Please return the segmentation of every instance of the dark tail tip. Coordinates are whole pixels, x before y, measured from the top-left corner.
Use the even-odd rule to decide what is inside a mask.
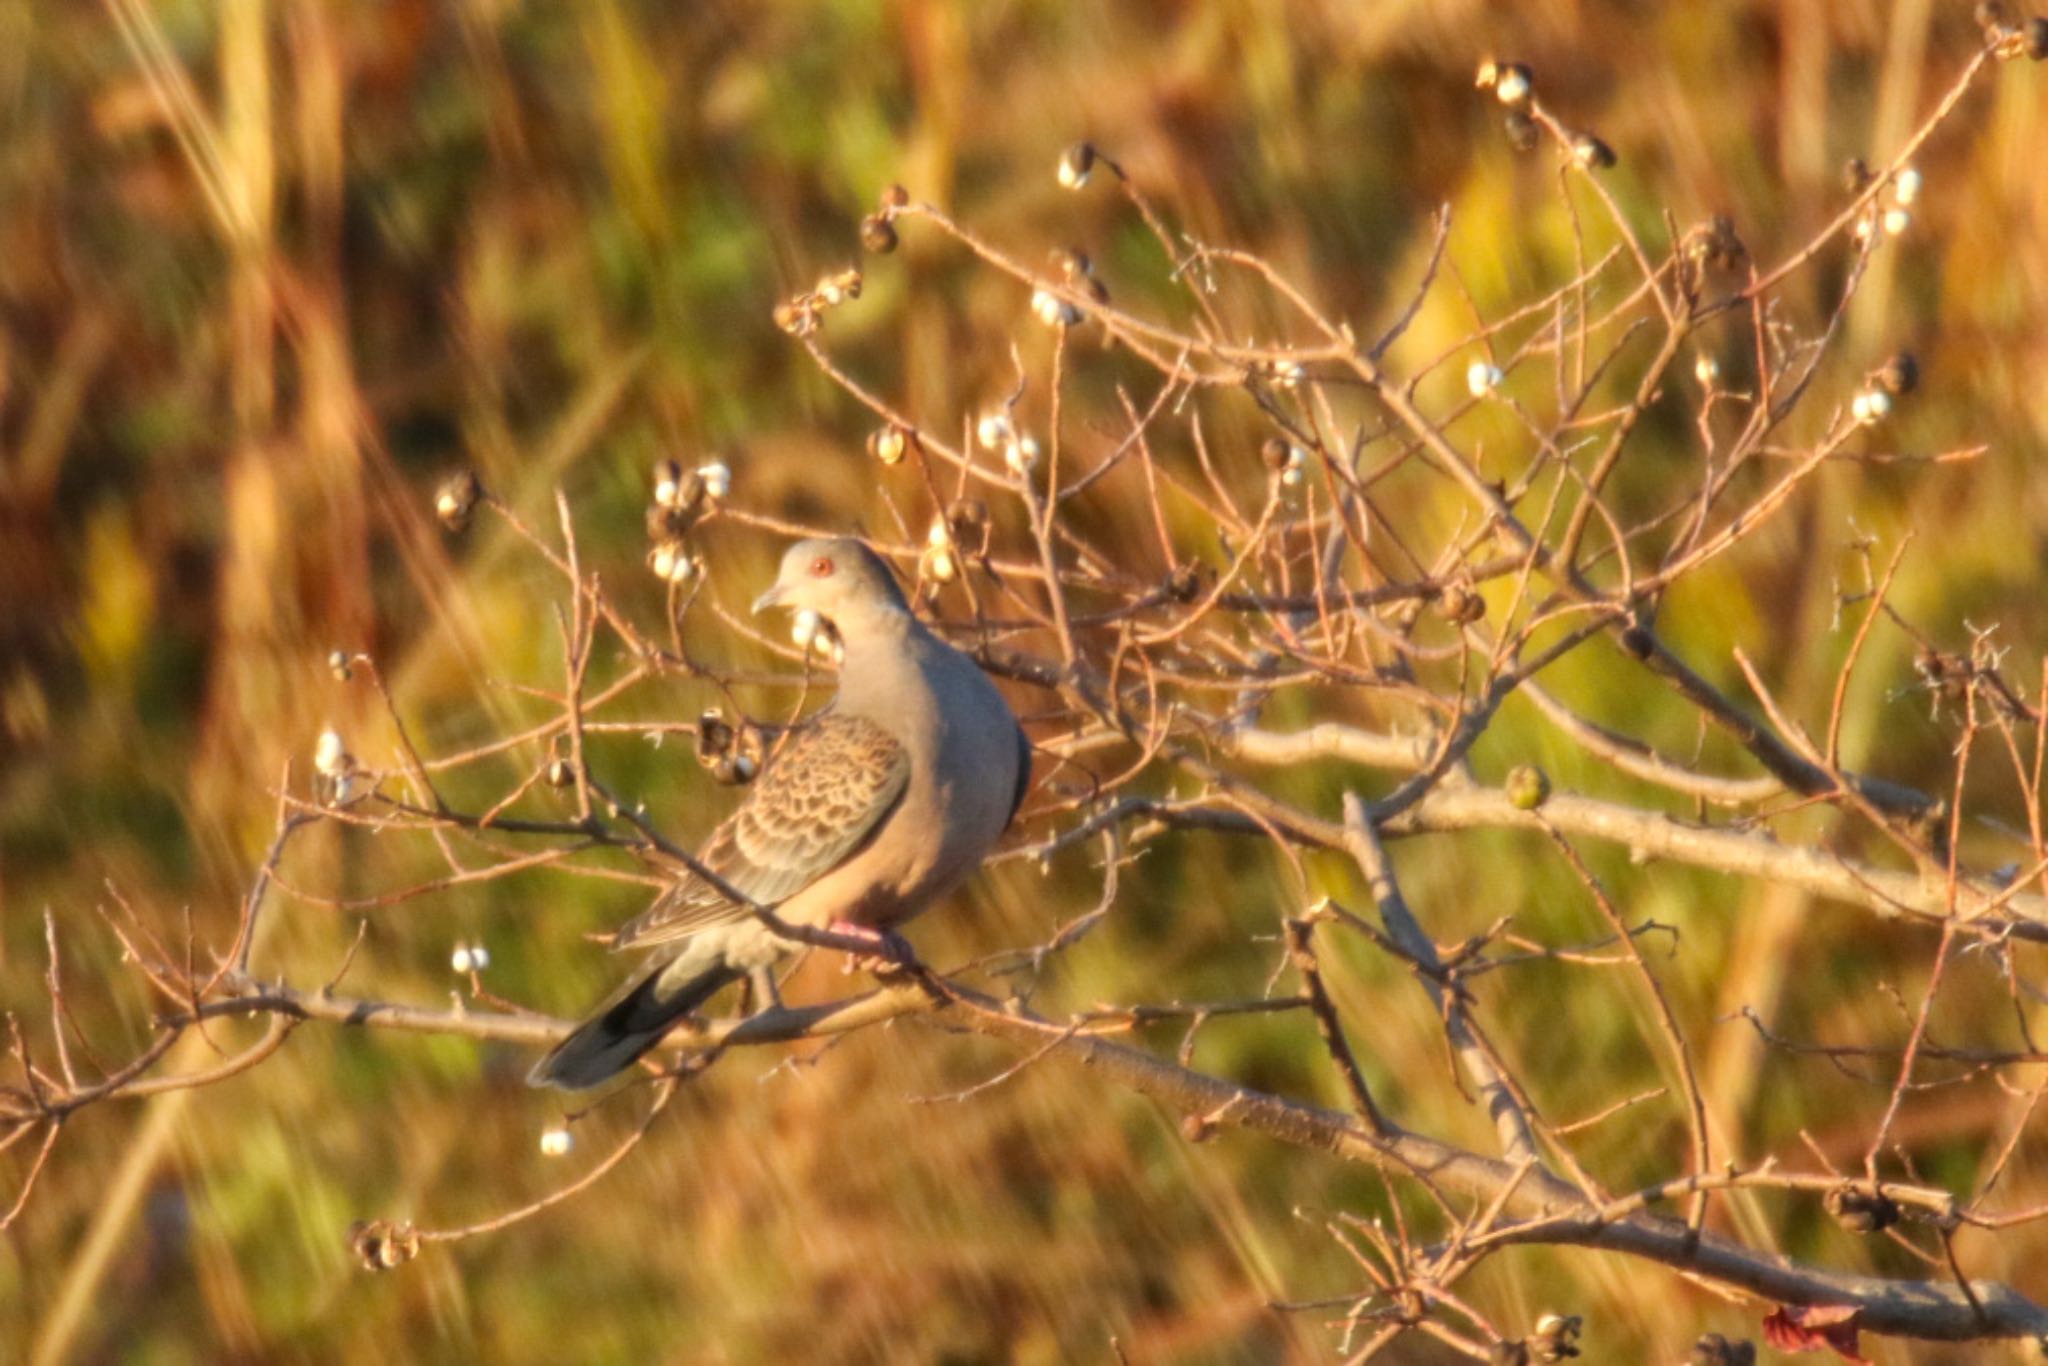
[[[549,1051],[528,1074],[528,1085],[574,1091],[596,1088],[622,1072],[654,1047],[677,1021],[744,974],[722,965],[712,966],[680,987],[661,987],[667,966],[663,963],[631,983]]]

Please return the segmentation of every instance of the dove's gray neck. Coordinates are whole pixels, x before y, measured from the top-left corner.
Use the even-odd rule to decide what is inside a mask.
[[[846,652],[838,680],[838,710],[847,715],[889,715],[902,706],[905,662],[915,656],[914,643],[928,633],[909,611],[892,604],[868,604],[834,621]]]

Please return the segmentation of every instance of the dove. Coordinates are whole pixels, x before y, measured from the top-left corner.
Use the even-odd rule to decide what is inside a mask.
[[[1030,744],[999,690],[977,664],[920,623],[887,564],[857,539],[803,539],[786,550],[774,583],[753,607],[809,610],[831,625],[845,648],[835,698],[793,733],[697,855],[720,880],[790,924],[822,928],[872,942],[882,957],[896,954],[896,928],[947,896],[980,867],[1016,814],[1030,780]],[[530,1085],[589,1090],[631,1066],[674,1026],[730,983],[764,971],[799,948],[706,879],[690,874],[613,935],[612,949],[647,953],[638,969],[532,1069]]]

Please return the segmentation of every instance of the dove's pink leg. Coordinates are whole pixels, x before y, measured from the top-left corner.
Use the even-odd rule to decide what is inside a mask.
[[[826,927],[830,932],[869,943],[874,946],[870,952],[849,954],[847,971],[901,967],[915,960],[908,941],[892,931],[880,931],[845,920],[834,920]]]

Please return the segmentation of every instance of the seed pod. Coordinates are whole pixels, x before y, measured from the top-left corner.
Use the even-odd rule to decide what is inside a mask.
[[[1183,1117],[1180,1124],[1181,1133],[1186,1141],[1196,1144],[1205,1142],[1215,1135],[1216,1125],[1205,1116],[1190,1114]]]
[[[1527,65],[1519,62],[1511,62],[1499,66],[1493,88],[1496,97],[1500,103],[1514,109],[1526,108],[1533,96],[1533,78],[1531,70]]]
[[[1455,624],[1468,624],[1482,618],[1487,610],[1484,598],[1467,583],[1455,582],[1445,588],[1439,601],[1439,607],[1445,619]]]
[[[722,500],[730,493],[732,478],[731,468],[722,461],[713,461],[698,467],[694,474],[700,482],[704,495],[714,501]]]
[[[1260,455],[1262,462],[1268,470],[1277,474],[1285,471],[1291,464],[1290,453],[1294,447],[1281,436],[1268,437],[1260,446]]]
[[[891,183],[883,188],[879,197],[879,203],[882,209],[891,213],[907,206],[910,201],[907,190],[899,183]]]
[[[680,505],[684,473],[679,461],[672,458],[664,458],[654,465],[651,476],[653,502],[660,507],[672,507]]]
[[[1506,776],[1505,791],[1511,805],[1517,810],[1530,811],[1538,809],[1548,800],[1552,790],[1547,774],[1540,767],[1525,764],[1517,766]]]
[[[1577,1315],[1562,1316],[1554,1314],[1545,1314],[1538,1319],[1535,1333],[1525,1341],[1533,1361],[1553,1363],[1578,1357],[1580,1353],[1578,1342],[1582,1328],[1582,1318]]]
[[[1174,567],[1168,576],[1166,583],[1167,594],[1175,601],[1183,604],[1191,602],[1200,596],[1203,587],[1201,567],[1197,561],[1186,561]]]
[[[1048,326],[1067,327],[1078,325],[1084,317],[1075,305],[1042,288],[1034,291],[1031,302],[1032,312]]]
[[[483,487],[474,471],[465,468],[448,477],[438,489],[434,504],[437,517],[451,534],[460,534],[467,528],[477,505],[483,497]]]
[[[1539,139],[1539,127],[1535,121],[1525,110],[1511,109],[1504,118],[1503,127],[1509,145],[1515,152],[1526,153],[1537,147]]]
[[[1740,263],[1747,254],[1746,247],[1737,232],[1732,218],[1725,214],[1716,214],[1707,225],[1703,239],[1704,259],[1710,264],[1732,267]]]
[[[1015,438],[1014,427],[1007,413],[1001,410],[992,410],[980,417],[976,426],[977,439],[984,448],[993,451],[1011,443]]]
[[[352,770],[354,762],[338,732],[332,729],[326,729],[318,737],[313,761],[315,769],[322,777],[337,778]]]
[[[417,1256],[420,1245],[418,1234],[410,1223],[380,1220],[358,1221],[351,1224],[348,1235],[352,1252],[366,1269],[375,1272],[391,1269]]]
[[[352,678],[351,656],[345,651],[337,649],[330,652],[327,662],[330,670],[337,680],[345,682]]]
[[[557,756],[550,760],[545,771],[545,779],[552,787],[565,788],[571,786],[575,779],[575,770],[568,758]]]
[[[904,429],[892,423],[871,431],[867,441],[868,453],[886,466],[894,466],[903,460],[908,449],[908,437]]]
[[[1893,396],[1903,396],[1911,393],[1917,386],[1920,373],[1917,360],[1913,353],[1902,351],[1891,357],[1877,374],[1878,383]]]
[[[1892,405],[1891,395],[1881,388],[1868,388],[1857,393],[1852,401],[1851,412],[1853,420],[1859,425],[1874,425],[1889,415]]]
[[[1054,248],[1049,258],[1067,280],[1076,281],[1093,275],[1092,263],[1086,253],[1077,247]]]
[[[1881,1191],[1845,1184],[1829,1190],[1824,1198],[1824,1205],[1830,1215],[1847,1231],[1861,1235],[1878,1233],[1896,1224],[1900,1216],[1899,1206]]]
[[[557,1157],[566,1155],[574,1149],[574,1139],[572,1133],[564,1126],[557,1125],[542,1132],[539,1139],[539,1149],[544,1156]]]
[[[1021,478],[1031,472],[1036,466],[1040,453],[1040,447],[1036,440],[1028,435],[1021,435],[1010,443],[1005,451],[1005,465],[1012,475]]]
[[[647,564],[656,577],[671,585],[681,585],[696,575],[697,566],[684,543],[666,540],[657,543],[648,551]]]
[[[1055,174],[1061,187],[1076,191],[1085,186],[1092,173],[1097,154],[1091,143],[1081,141],[1070,146],[1061,153]]]
[[[859,226],[859,239],[864,250],[873,254],[884,255],[895,251],[899,243],[897,231],[887,218],[879,214],[871,214],[862,219]]]
[[[1528,1348],[1522,1340],[1503,1340],[1492,1345],[1488,1352],[1487,1358],[1488,1366],[1528,1366],[1530,1359]]]
[[[1572,155],[1577,164],[1586,169],[1609,169],[1617,164],[1616,154],[1602,139],[1590,133],[1579,133],[1572,138]]]
[[[1842,178],[1845,189],[1852,195],[1861,193],[1870,183],[1873,178],[1873,172],[1863,157],[1853,155],[1844,165]]]
[[[699,505],[667,507],[657,504],[649,504],[644,521],[648,540],[651,544],[669,541],[681,541],[687,533],[701,518],[701,490],[698,490]]]
[[[701,713],[697,723],[696,747],[700,761],[709,762],[731,752],[735,745],[736,731],[718,708],[709,708]]]
[[[959,498],[950,503],[945,510],[944,519],[956,539],[964,542],[976,539],[985,532],[989,524],[989,510],[986,503],[977,498]]]

